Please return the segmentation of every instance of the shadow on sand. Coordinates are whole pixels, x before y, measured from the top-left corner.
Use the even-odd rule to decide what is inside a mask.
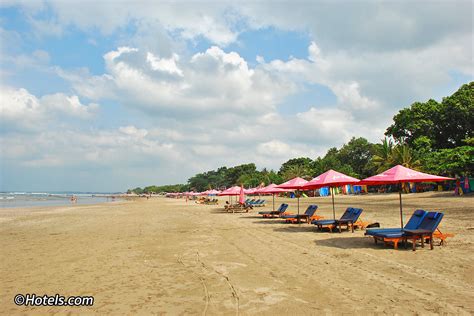
[[[316,228],[312,226],[308,225],[304,223],[300,224],[294,224],[288,223],[288,226],[286,227],[275,228],[274,231],[278,232],[293,233],[313,232],[317,231],[316,230]]]
[[[382,242],[375,244],[371,237],[349,237],[341,237],[331,238],[320,240],[315,240],[314,243],[318,246],[329,247],[333,248],[346,249],[362,249],[387,250],[394,250],[393,245],[386,245]],[[411,245],[406,248],[401,243],[397,251],[411,251]]]

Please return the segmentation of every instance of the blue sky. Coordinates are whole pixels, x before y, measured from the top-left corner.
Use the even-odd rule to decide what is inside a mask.
[[[473,67],[472,1],[458,1],[454,4],[427,1],[421,5],[406,1],[382,5],[373,1],[294,3],[289,1],[276,4],[264,1],[240,6],[232,2],[124,2],[120,4],[54,0],[31,2],[4,1],[0,6],[0,98],[1,191],[38,191],[123,191],[130,187],[185,182],[193,174],[226,165],[255,162],[259,168],[276,168],[289,158],[304,156],[314,158],[325,153],[328,148],[341,145],[354,136],[362,136],[374,142],[380,140],[394,113],[414,102],[449,95],[463,84],[472,81]]]

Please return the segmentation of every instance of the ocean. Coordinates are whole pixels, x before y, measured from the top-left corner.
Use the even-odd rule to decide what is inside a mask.
[[[92,204],[112,202],[118,200],[118,197],[112,198],[113,193],[97,193],[89,192],[85,193],[81,192],[76,193],[74,192],[0,192],[0,208],[15,208],[26,207],[49,206],[60,206],[80,204]],[[76,202],[72,204],[71,199],[72,195],[76,197]],[[115,193],[116,196],[119,194]]]

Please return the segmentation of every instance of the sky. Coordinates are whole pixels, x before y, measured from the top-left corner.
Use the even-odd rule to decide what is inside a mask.
[[[283,162],[296,157],[316,158],[332,147],[338,147],[355,137],[364,137],[378,143],[397,112],[415,102],[441,98],[451,94],[463,84],[473,80],[473,1],[197,1],[17,1],[1,0],[0,7],[0,191],[121,191],[138,186],[184,183],[194,174],[218,168],[253,162],[260,168],[278,169]]]

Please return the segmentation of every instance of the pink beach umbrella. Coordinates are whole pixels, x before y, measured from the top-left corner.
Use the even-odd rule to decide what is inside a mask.
[[[301,190],[301,189],[308,181],[302,178],[298,177],[297,177],[288,181],[276,186],[276,188],[286,189],[290,189]],[[299,194],[297,194],[298,212],[298,216],[299,214]]]
[[[275,210],[275,194],[293,191],[293,189],[285,189],[277,188],[277,185],[272,183],[272,184],[260,189],[258,189],[254,192],[257,194],[272,194],[273,200],[273,210]]]
[[[210,195],[216,195],[220,193],[221,193],[221,191],[213,189],[211,190],[209,190],[207,194]]]
[[[244,193],[247,194],[255,194],[257,189],[259,188],[250,188],[248,189],[244,189]]]
[[[438,176],[420,172],[405,167],[401,165],[397,165],[377,175],[361,180],[358,184],[365,185],[372,185],[395,184],[399,184],[400,219],[401,221],[401,227],[403,230],[403,213],[402,206],[401,185],[402,183],[415,182],[440,182],[448,180],[455,180],[452,178]]]
[[[239,199],[239,203],[241,204],[245,204],[245,195],[243,186],[241,186],[240,190]]]
[[[308,182],[303,186],[303,190],[308,190],[315,189],[323,187],[330,187],[332,191],[331,191],[333,210],[333,216],[335,220],[334,190],[334,187],[336,187],[348,184],[354,184],[360,182],[360,180],[330,169],[327,171]]]
[[[235,196],[240,194],[240,189],[242,188],[238,186],[234,186],[234,187],[229,188],[223,191],[218,194],[220,196]]]
[[[236,196],[240,194],[240,188],[239,186],[235,186],[230,188],[229,188],[223,191],[218,194],[220,196],[229,196],[229,200],[231,203],[231,196]]]

